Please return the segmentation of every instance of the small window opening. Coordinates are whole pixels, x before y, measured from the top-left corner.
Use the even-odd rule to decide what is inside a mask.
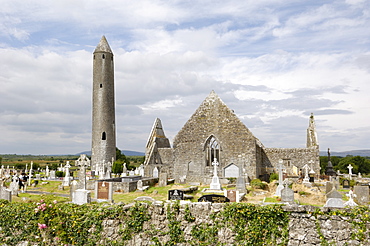
[[[102,134],[102,140],[106,140],[106,133],[104,131]]]
[[[102,58],[105,59],[105,55],[103,53]]]
[[[102,84],[100,84],[100,88],[102,88]]]

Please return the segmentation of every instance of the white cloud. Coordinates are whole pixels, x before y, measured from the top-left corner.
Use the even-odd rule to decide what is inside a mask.
[[[318,112],[317,117],[320,141],[325,149],[328,144],[334,150],[349,148],[368,148],[367,124],[369,120],[369,101],[368,97],[370,65],[368,28],[370,21],[370,15],[365,1],[356,0],[297,3],[293,1],[232,1],[170,2],[156,0],[132,1],[121,1],[115,0],[97,4],[91,1],[1,1],[0,18],[0,72],[0,121],[3,127],[0,132],[6,139],[0,146],[3,151],[44,154],[51,153],[76,153],[90,148],[91,110],[92,53],[102,35],[106,35],[115,55],[117,131],[119,147],[142,151],[153,121],[157,117],[161,117],[167,136],[173,137],[210,91],[215,90],[252,130],[266,146],[273,147],[288,144],[292,147],[305,143],[305,130],[309,113]],[[349,139],[346,144],[338,140],[342,136]]]

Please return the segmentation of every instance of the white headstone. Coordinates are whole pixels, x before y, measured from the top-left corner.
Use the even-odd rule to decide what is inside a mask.
[[[70,165],[68,160],[67,162],[64,168],[65,168],[65,176],[63,182],[63,186],[69,186],[70,184],[70,172],[69,170],[71,166]]]
[[[239,177],[239,168],[238,166],[234,164],[231,164],[227,166],[224,170],[224,174],[225,178],[235,178]]]
[[[72,194],[72,203],[74,203],[80,205],[91,202],[91,192],[87,190],[83,189],[76,189]]]
[[[153,170],[153,178],[158,178],[159,172],[157,167],[156,166]]]

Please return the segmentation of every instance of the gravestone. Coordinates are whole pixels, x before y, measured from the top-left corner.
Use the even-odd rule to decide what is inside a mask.
[[[73,180],[70,185],[70,199],[72,200],[73,193],[78,189],[78,182],[77,180]]]
[[[70,165],[68,160],[65,166],[65,176],[63,180],[63,186],[69,186],[70,184],[70,171],[69,171],[71,166]]]
[[[167,186],[168,174],[166,173],[160,173],[159,178],[159,187],[162,187]]]
[[[91,203],[91,192],[87,190],[83,189],[76,189],[72,194],[72,203],[80,205],[88,203]]]
[[[342,208],[344,207],[344,203],[342,199],[336,198],[330,198],[326,201],[326,205],[325,203],[324,207],[329,207]]]
[[[356,193],[355,195],[351,189],[348,194],[345,195],[349,197],[349,200],[348,201],[344,203],[344,207],[345,206],[351,207],[358,206],[358,204],[354,202],[354,198],[356,197]]]
[[[138,197],[133,200],[138,201],[144,201],[155,202],[155,199],[151,197],[145,196],[140,196],[142,197]]]
[[[217,162],[217,158],[214,158],[214,162],[213,160],[212,165],[214,168],[214,170],[211,184],[210,185],[210,189],[213,190],[221,190],[221,184],[217,174],[217,168],[219,165],[218,160]]]
[[[129,176],[135,176],[135,172],[133,171],[129,171]]]
[[[10,183],[9,187],[11,191],[11,194],[17,196],[19,191],[19,187],[18,180],[12,179],[14,180]]]
[[[286,185],[282,191],[281,192],[281,201],[283,202],[294,203],[294,191]]]
[[[51,170],[50,173],[50,179],[55,179],[56,177],[55,170]]]
[[[153,170],[153,178],[158,178],[159,174],[159,172],[157,167],[156,166]]]
[[[350,181],[346,179],[344,180],[343,181],[343,188],[345,189],[349,189],[350,187]]]
[[[283,160],[279,160],[278,170],[279,180],[279,184],[276,189],[275,196],[281,197],[281,190],[284,189],[283,180]]]
[[[8,201],[11,202],[12,198],[12,191],[8,189],[5,188],[7,187],[0,186],[0,199],[3,199]]]
[[[237,192],[238,194],[237,190],[227,190],[226,194],[227,192],[226,196],[229,200],[231,202],[238,202],[239,199],[237,199],[237,194],[238,196]]]
[[[342,199],[342,194],[339,193],[335,188],[334,186],[333,189],[329,192],[326,194],[326,197],[327,199],[332,198],[338,198]]]
[[[127,176],[127,170],[126,163],[123,164],[122,176]]]
[[[239,167],[236,165],[232,163],[233,164],[231,164],[224,168],[224,177],[227,178],[235,178],[239,177]]]
[[[204,202],[219,203],[223,203],[230,202],[229,198],[226,197],[222,195],[215,194],[212,194],[208,195],[204,195],[198,199],[198,202]]]
[[[37,177],[35,179],[37,180],[41,180],[41,174],[36,174],[35,176]]]
[[[168,193],[168,200],[184,200],[184,191],[180,190],[176,190],[178,189],[174,190],[169,190]]]
[[[354,186],[354,193],[356,196],[356,200],[359,205],[368,205],[369,201],[369,186]]]
[[[103,181],[99,181],[95,183],[96,187],[95,188],[95,198],[98,199],[104,200],[108,200],[112,201],[113,199],[113,187],[112,183]]]
[[[342,194],[340,194],[333,186],[333,189],[329,192],[326,195],[327,200],[325,205],[323,206],[326,207],[331,207],[342,208],[344,207],[344,203],[342,199]]]
[[[328,193],[333,189],[334,185],[332,182],[328,181],[327,181],[325,186],[327,187],[325,187],[326,189],[325,195],[326,194]]]

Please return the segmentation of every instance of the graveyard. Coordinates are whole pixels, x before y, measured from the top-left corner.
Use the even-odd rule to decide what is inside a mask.
[[[194,182],[179,183],[160,173],[154,177],[145,177],[139,165],[135,170],[127,170],[125,174],[93,176],[88,167],[89,159],[82,154],[74,163],[69,161],[59,167],[65,177],[55,177],[55,170],[44,169],[37,171],[32,170],[32,164],[28,172],[29,179],[25,189],[19,189],[14,178],[19,172],[14,169],[2,167],[0,171],[1,176],[0,211],[4,216],[0,221],[0,233],[4,245],[23,245],[26,241],[42,245],[83,245],[87,243],[94,245],[149,245],[166,245],[181,243],[185,245],[264,245],[265,241],[273,245],[297,245],[304,242],[308,245],[322,244],[352,242],[354,246],[369,241],[367,230],[369,223],[369,178],[351,172],[351,165],[348,174],[336,173],[336,176],[309,177],[309,169],[305,170],[301,177],[289,177],[280,168],[277,179],[266,182],[256,179],[247,182],[241,187],[237,179],[220,179],[214,171],[215,178],[207,185]],[[11,229],[8,222],[13,218],[17,218],[15,229]],[[70,168],[76,171],[78,175],[71,175]],[[334,231],[342,231],[344,235],[333,234]],[[296,228],[288,227],[288,223],[295,224]],[[97,228],[93,233],[90,228]],[[264,243],[259,239],[264,237]],[[214,170],[219,166],[214,165]],[[311,235],[309,240],[306,235]]]

